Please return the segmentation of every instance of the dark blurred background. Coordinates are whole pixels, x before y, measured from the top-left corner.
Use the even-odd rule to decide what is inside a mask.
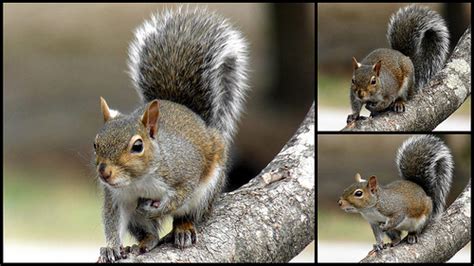
[[[366,244],[358,254],[361,260],[371,247],[374,238],[369,225],[359,214],[346,213],[339,208],[337,202],[345,188],[354,183],[354,175],[359,172],[364,180],[372,175],[376,175],[381,185],[385,185],[395,180],[400,179],[395,162],[396,152],[403,142],[411,136],[406,134],[388,135],[376,135],[366,134],[360,135],[346,134],[342,135],[326,134],[319,134],[318,138],[317,165],[317,175],[318,247],[338,243],[349,248],[349,243],[358,242]],[[469,134],[446,134],[437,136],[441,137],[451,151],[454,159],[455,168],[452,188],[449,193],[447,207],[456,199],[463,190],[471,177],[471,138]],[[333,258],[324,255],[326,261],[338,261],[351,252],[345,254],[334,253]]]
[[[317,68],[318,82],[318,130],[340,130],[345,124],[346,116],[350,113],[349,92],[352,70],[351,57],[356,57],[360,62],[368,53],[377,48],[385,48],[389,47],[386,35],[388,22],[392,14],[402,7],[409,5],[411,3],[318,3],[317,8],[318,15],[317,22],[318,42],[317,46],[318,52],[318,64]],[[451,51],[457,45],[458,41],[471,22],[471,3],[437,3],[431,4],[423,3],[420,4],[438,12],[446,20],[450,34]],[[443,130],[470,130],[470,108],[471,98],[469,97],[461,107],[447,119],[448,123],[439,127]],[[363,115],[369,114],[364,108]]]
[[[3,142],[4,166],[5,234],[7,238],[24,239],[63,238],[71,234],[84,241],[103,241],[100,213],[101,200],[94,176],[94,169],[91,163],[93,138],[102,124],[99,102],[100,95],[106,98],[110,107],[129,114],[140,102],[127,73],[128,46],[133,37],[133,31],[154,12],[177,5],[170,4],[5,4],[4,9],[4,79],[3,90],[4,118]],[[250,45],[250,90],[245,111],[242,117],[232,153],[232,169],[229,189],[235,189],[260,172],[280,150],[296,130],[314,100],[315,77],[314,58],[314,4],[199,4],[222,15],[243,32]],[[43,230],[36,230],[39,223],[44,226]]]

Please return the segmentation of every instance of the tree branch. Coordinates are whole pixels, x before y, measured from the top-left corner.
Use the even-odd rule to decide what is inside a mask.
[[[361,262],[445,262],[452,257],[471,240],[471,181],[470,179],[463,192],[459,195],[455,202],[448,208],[438,220],[429,223],[423,232],[418,238],[418,243],[410,245],[405,242],[395,247],[387,249],[377,253],[373,253],[364,258]]]
[[[315,194],[314,137],[315,133],[314,120],[314,102],[306,117],[295,134],[278,154],[259,175],[237,190],[221,195],[215,205],[210,217],[198,229],[198,241],[194,246],[181,250],[174,247],[170,244],[161,245],[148,253],[126,259],[118,262],[287,262],[304,249],[314,238],[315,215],[314,210]]]
[[[403,113],[396,113],[391,110],[373,118],[355,121],[347,125],[341,131],[431,131],[460,107],[463,102],[470,96],[471,90],[471,28],[470,25],[461,38],[444,68],[439,73],[435,75],[427,85],[410,100],[406,104],[406,111]]]

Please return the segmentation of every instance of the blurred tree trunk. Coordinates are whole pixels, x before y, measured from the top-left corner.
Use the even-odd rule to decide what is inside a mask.
[[[443,12],[445,16],[448,26],[451,37],[450,40],[451,41],[450,46],[450,52],[454,49],[457,42],[464,32],[466,28],[470,23],[470,15],[469,17],[466,10],[469,4],[470,9],[470,3],[445,3],[443,6]]]
[[[275,28],[275,44],[276,72],[274,88],[270,92],[269,99],[275,103],[279,108],[286,108],[292,111],[296,111],[295,115],[304,115],[314,99],[315,77],[315,54],[314,9],[314,4],[310,3],[302,4],[294,4],[290,3],[282,4],[278,3],[272,5],[272,11]],[[308,12],[312,7],[313,12]],[[301,108],[295,108],[295,106],[301,106]]]

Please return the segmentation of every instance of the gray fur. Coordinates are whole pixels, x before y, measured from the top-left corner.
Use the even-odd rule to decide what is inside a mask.
[[[397,152],[396,161],[401,177],[405,179],[416,183],[421,186],[432,200],[433,204],[433,211],[432,215],[435,219],[443,212],[452,181],[454,165],[453,159],[449,149],[439,138],[431,135],[421,135],[412,137],[404,142]]]
[[[400,51],[411,59],[415,67],[415,89],[420,89],[444,66],[449,50],[449,33],[444,19],[436,12],[424,7],[414,5],[410,5],[397,11],[390,19],[388,27],[387,36],[391,48]]]
[[[222,132],[227,143],[231,143],[237,121],[240,115],[247,88],[247,44],[240,32],[236,30],[224,19],[213,13],[200,9],[179,8],[175,10],[168,10],[153,16],[135,31],[135,39],[131,44],[129,50],[129,70],[134,86],[143,102],[148,102],[155,99],[169,100],[186,106],[202,117],[206,124],[216,128]]]

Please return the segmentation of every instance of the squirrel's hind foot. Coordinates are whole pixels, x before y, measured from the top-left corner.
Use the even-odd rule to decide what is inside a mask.
[[[191,246],[197,242],[197,235],[193,222],[189,221],[179,221],[173,224],[173,228],[172,235],[173,233],[174,242],[173,240],[175,246],[181,249],[186,248]]]
[[[414,233],[409,233],[406,238],[407,242],[410,244],[414,244],[418,242],[418,239],[416,234]]]
[[[402,113],[405,112],[405,104],[404,100],[398,99],[397,99],[394,104],[393,106],[393,110],[398,113]]]

